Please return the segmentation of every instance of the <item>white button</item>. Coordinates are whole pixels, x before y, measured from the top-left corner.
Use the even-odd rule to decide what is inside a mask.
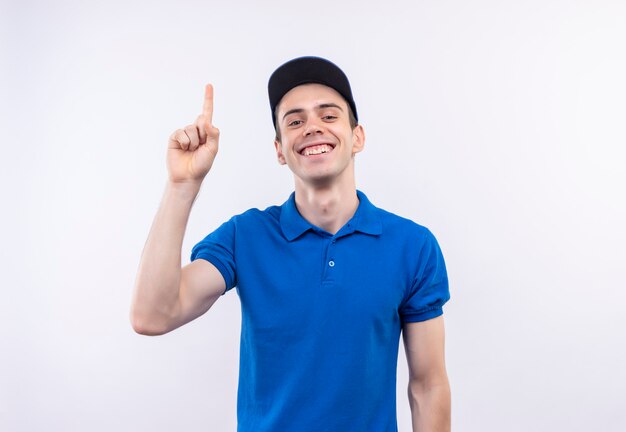
[[[334,267],[335,263],[332,259],[331,262],[330,260],[328,264],[330,267]]]

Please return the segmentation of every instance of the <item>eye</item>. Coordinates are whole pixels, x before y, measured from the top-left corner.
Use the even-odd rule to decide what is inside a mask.
[[[302,122],[302,120],[294,120],[292,121],[287,124],[289,127],[296,126],[300,125]]]
[[[324,120],[331,121],[337,119],[337,116],[336,116],[329,114],[330,115],[326,115],[321,118]]]

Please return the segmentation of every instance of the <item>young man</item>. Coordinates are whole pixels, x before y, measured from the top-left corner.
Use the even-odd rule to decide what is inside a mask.
[[[347,77],[336,65],[319,57],[302,57],[280,66],[269,79],[269,98],[276,132],[275,147],[279,164],[286,164],[294,174],[295,191],[284,204],[262,210],[252,209],[229,220],[192,248],[191,263],[180,269],[182,240],[192,204],[218,150],[219,131],[212,125],[213,89],[207,85],[203,112],[194,123],[170,135],[167,155],[169,182],[142,255],[135,288],[131,317],[134,329],[141,334],[154,335],[166,333],[204,314],[224,292],[236,286],[242,305],[241,353],[238,401],[238,431],[384,432],[397,431],[395,398],[397,353],[401,332],[404,340],[410,374],[409,395],[414,431],[450,431],[450,394],[444,359],[444,332],[442,306],[449,298],[445,264],[435,238],[426,228],[373,206],[355,186],[354,155],[364,149],[365,138]]]

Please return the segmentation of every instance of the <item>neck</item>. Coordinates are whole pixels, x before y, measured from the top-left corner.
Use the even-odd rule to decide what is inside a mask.
[[[314,225],[334,235],[350,220],[358,208],[359,202],[356,192],[356,188],[354,180],[350,182],[342,182],[342,184],[335,184],[320,186],[312,186],[296,180],[295,195],[296,206],[299,212],[305,219]]]

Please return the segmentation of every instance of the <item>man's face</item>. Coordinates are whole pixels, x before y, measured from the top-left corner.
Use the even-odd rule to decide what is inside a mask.
[[[353,178],[353,156],[364,148],[364,132],[359,124],[353,129],[350,124],[348,106],[342,96],[332,88],[319,84],[307,84],[293,88],[281,99],[276,115],[276,123],[280,133],[280,141],[276,140],[275,145],[279,163],[288,165],[296,178],[306,183],[317,184],[326,184],[346,178]]]

